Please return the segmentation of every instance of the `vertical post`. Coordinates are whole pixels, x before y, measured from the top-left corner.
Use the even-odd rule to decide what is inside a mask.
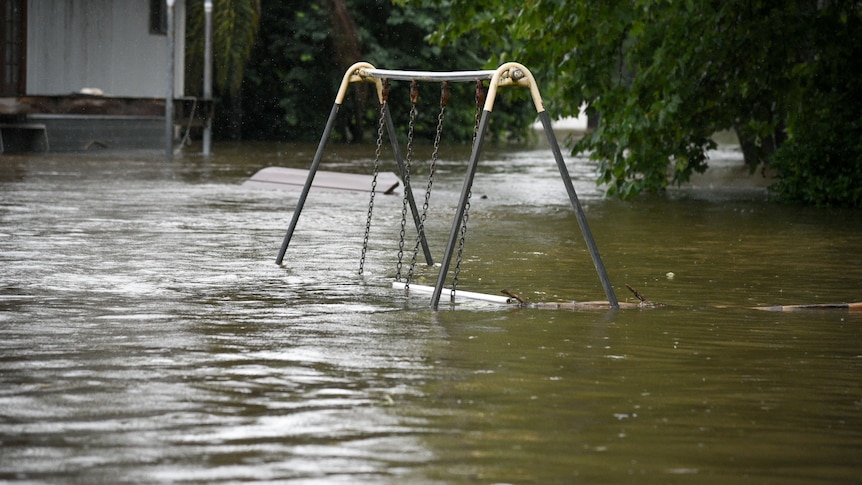
[[[173,109],[174,87],[175,70],[174,23],[174,6],[175,0],[166,0],[167,10],[167,32],[168,66],[168,84],[165,102],[165,144],[166,154],[170,159],[173,155]]]
[[[546,111],[542,111],[538,113],[559,169],[562,179],[567,191],[579,225],[605,293],[612,308],[619,308],[619,304],[601,258],[596,244],[577,196],[560,149],[553,131],[550,119]]]
[[[203,155],[207,156],[211,154],[211,140],[212,122],[211,117],[212,111],[209,109],[212,101],[212,17],[213,5],[212,0],[204,0],[205,26],[204,73],[203,98],[204,104],[207,108],[205,111],[203,135]]]

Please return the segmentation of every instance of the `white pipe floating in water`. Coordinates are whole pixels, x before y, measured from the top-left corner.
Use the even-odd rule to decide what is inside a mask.
[[[457,302],[458,298],[484,301],[503,304],[512,304],[514,300],[506,296],[480,293],[460,290],[455,290],[455,297]],[[426,294],[432,294],[435,288],[431,286],[412,284],[408,287],[404,282],[392,281],[392,288],[402,290],[407,289],[408,291]],[[451,289],[443,288],[444,294],[451,294]]]

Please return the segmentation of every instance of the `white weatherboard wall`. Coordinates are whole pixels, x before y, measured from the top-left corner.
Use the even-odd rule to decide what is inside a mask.
[[[167,36],[149,33],[149,0],[28,0],[27,51],[27,95],[67,95],[85,88],[99,88],[107,96],[128,97],[166,97],[168,74]],[[184,92],[184,74],[185,1],[178,0],[175,7],[175,71],[174,94],[180,97]]]

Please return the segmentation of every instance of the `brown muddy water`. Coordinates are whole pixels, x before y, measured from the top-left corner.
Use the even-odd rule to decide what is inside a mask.
[[[0,172],[0,481],[27,483],[195,483],[398,484],[739,483],[778,484],[862,482],[862,314],[843,311],[762,312],[752,306],[862,301],[862,213],[854,211],[785,207],[766,202],[762,179],[740,175],[738,154],[729,147],[712,154],[717,168],[688,188],[630,202],[603,199],[589,161],[569,157],[568,165],[618,298],[633,301],[625,283],[666,307],[648,310],[606,311],[530,310],[471,301],[430,311],[427,295],[409,295],[389,288],[395,272],[401,197],[378,195],[364,276],[357,272],[369,194],[312,190],[282,268],[273,263],[299,192],[243,188],[242,182],[263,166],[308,167],[314,145],[217,144],[211,159],[188,152],[168,161],[153,153],[2,155]],[[538,148],[486,147],[476,178],[459,289],[496,294],[505,287],[533,301],[593,300],[605,298],[549,150]],[[434,257],[441,258],[468,154],[465,149],[447,147],[435,182],[427,225]],[[373,147],[329,147],[323,169],[369,173]],[[417,267],[417,281],[434,284],[435,268]]]

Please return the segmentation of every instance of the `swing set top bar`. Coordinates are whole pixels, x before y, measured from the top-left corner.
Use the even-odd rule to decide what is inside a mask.
[[[484,107],[484,111],[492,111],[498,86],[519,86],[529,88],[537,113],[543,113],[545,109],[535,80],[531,72],[526,67],[519,63],[511,62],[504,63],[495,70],[455,71],[410,71],[378,69],[368,62],[357,62],[346,71],[336,98],[335,104],[340,106],[343,102],[349,84],[353,82],[372,82],[376,84],[379,102],[383,103],[383,79],[394,80],[444,82],[442,81],[463,82],[489,80],[489,86]]]
[[[370,78],[411,81],[413,80],[420,81],[434,81],[467,82],[479,80],[491,80],[496,70],[459,71],[452,71],[448,72],[436,71],[414,71],[392,70],[369,68],[358,70],[357,76]]]

